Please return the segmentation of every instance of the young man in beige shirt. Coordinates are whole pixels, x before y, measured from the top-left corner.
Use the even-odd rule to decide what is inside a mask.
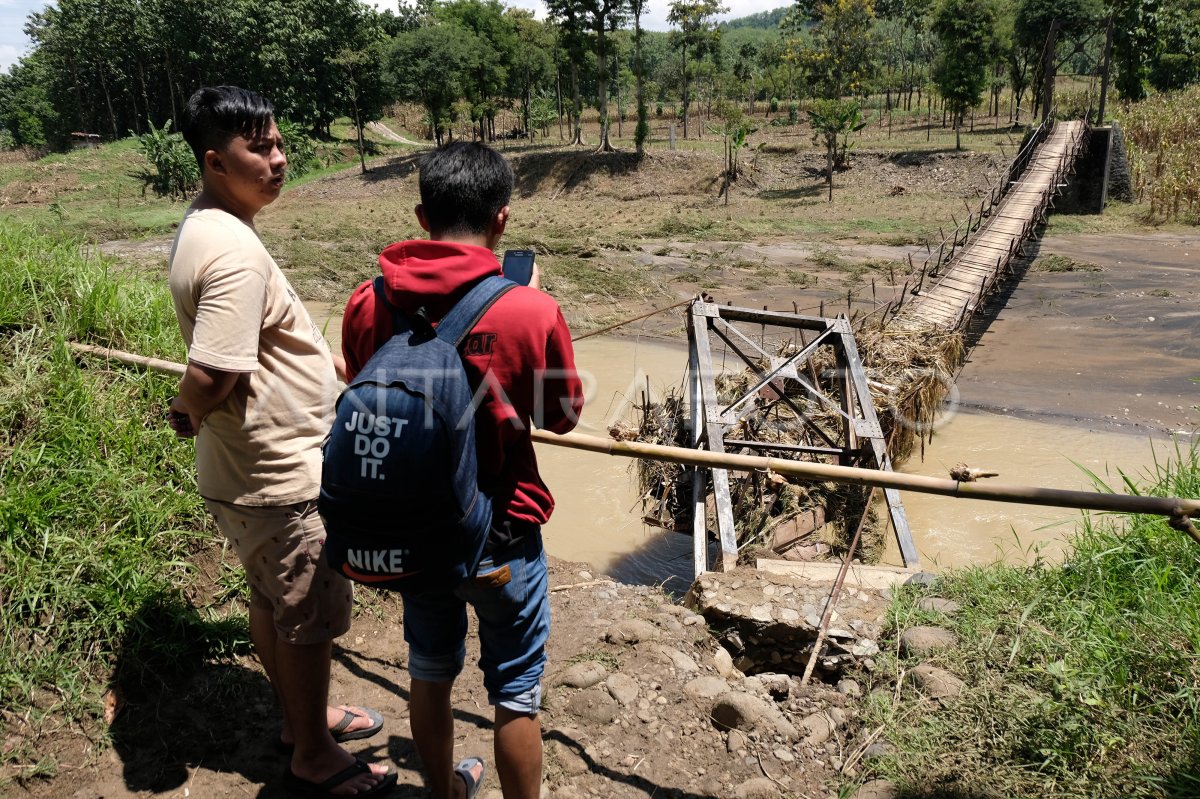
[[[252,91],[224,86],[199,89],[188,102],[180,128],[200,163],[203,188],[181,223],[170,257],[170,286],[181,331],[189,349],[187,368],[169,412],[170,424],[181,437],[195,437],[198,490],[246,569],[251,594],[250,629],[255,650],[280,701],[283,718],[282,745],[294,747],[285,782],[292,793],[304,796],[371,796],[390,790],[397,778],[382,766],[370,766],[342,749],[337,742],[370,736],[382,727],[382,717],[366,708],[327,707],[332,641],[350,628],[351,584],[321,562],[324,529],[316,509],[321,467],[320,444],[330,427],[337,388],[334,356],[280,270],[263,247],[252,224],[257,213],[280,195],[287,163],[270,103]]]

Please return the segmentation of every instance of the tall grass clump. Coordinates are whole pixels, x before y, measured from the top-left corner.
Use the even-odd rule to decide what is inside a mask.
[[[182,350],[166,285],[136,273],[123,273],[104,260],[82,255],[79,242],[49,237],[0,220],[0,414],[0,710],[2,719],[39,719],[50,713],[75,719],[94,717],[104,685],[125,673],[166,674],[198,650],[229,650],[245,638],[244,630],[201,621],[198,610],[212,604],[211,590],[199,589],[195,562],[217,564],[200,501],[195,492],[192,447],[175,440],[162,419],[176,380],[99,364],[77,365],[64,343],[75,339],[179,360]]]
[[[950,618],[918,609],[919,593],[907,590],[897,598],[890,621],[896,634],[917,623],[950,626],[960,638],[957,647],[930,658],[933,665],[955,672],[968,686],[959,696],[929,704],[907,679],[896,702],[877,694],[869,719],[896,750],[871,764],[871,770],[900,782],[903,796],[970,795],[979,787],[1005,797],[1200,797],[1200,546],[1158,516],[1084,518],[1063,565],[991,566],[947,574],[938,582],[937,595],[955,598],[963,607]],[[1193,445],[1149,477],[1149,494],[1200,497],[1200,451]],[[894,679],[918,663],[898,657],[882,669]]]

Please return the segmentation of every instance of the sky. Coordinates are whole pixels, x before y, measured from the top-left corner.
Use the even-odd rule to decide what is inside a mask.
[[[5,71],[27,52],[30,43],[24,33],[25,20],[30,13],[41,9],[48,4],[45,0],[0,0],[0,71]],[[725,0],[725,5],[731,9],[722,19],[743,16],[789,4],[789,0]],[[650,30],[668,30],[666,19],[669,0],[649,0],[647,12],[643,15],[643,26]],[[541,18],[545,13],[544,3],[539,0],[501,0],[508,6],[530,8]],[[399,0],[381,0],[372,3],[381,8],[396,8]]]

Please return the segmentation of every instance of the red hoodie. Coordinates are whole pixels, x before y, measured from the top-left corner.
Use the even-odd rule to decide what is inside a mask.
[[[582,385],[576,373],[569,331],[555,300],[540,290],[520,285],[502,296],[482,317],[461,349],[472,392],[489,376],[487,393],[476,415],[476,441],[481,479],[495,486],[494,503],[497,510],[506,509],[508,518],[544,525],[554,508],[553,498],[540,477],[529,431],[531,418],[539,428],[562,434],[576,426],[583,403]],[[423,307],[428,318],[436,322],[479,281],[502,271],[492,251],[473,245],[416,239],[390,245],[379,257],[389,302],[409,315]],[[371,280],[361,284],[349,298],[343,321],[342,344],[349,379],[353,378],[378,348],[392,336],[391,311],[377,302]]]

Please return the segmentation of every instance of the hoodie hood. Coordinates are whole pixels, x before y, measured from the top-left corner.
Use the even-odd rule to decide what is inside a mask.
[[[392,244],[380,254],[379,261],[389,302],[407,314],[413,314],[423,307],[430,321],[438,321],[479,281],[489,276],[502,274],[500,264],[492,251],[480,246],[443,241],[409,240]]]

